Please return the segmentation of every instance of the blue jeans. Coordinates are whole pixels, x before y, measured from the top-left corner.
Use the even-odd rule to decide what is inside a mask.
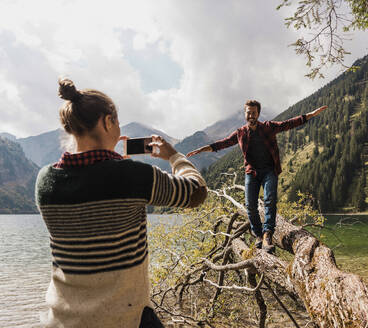
[[[251,174],[246,174],[245,179],[245,200],[247,212],[251,227],[252,230],[256,236],[262,236],[265,231],[270,231],[273,233],[275,228],[276,214],[277,190],[278,178],[272,169],[262,169],[256,171],[258,175],[254,176]],[[261,222],[258,210],[258,200],[260,188],[262,185],[264,192],[265,222],[262,229],[262,222]]]

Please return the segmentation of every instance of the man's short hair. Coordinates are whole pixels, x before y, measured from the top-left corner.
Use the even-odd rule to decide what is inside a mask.
[[[244,107],[248,106],[251,107],[256,106],[257,108],[258,113],[259,115],[261,110],[261,106],[260,102],[259,102],[255,100],[249,100],[245,103]]]

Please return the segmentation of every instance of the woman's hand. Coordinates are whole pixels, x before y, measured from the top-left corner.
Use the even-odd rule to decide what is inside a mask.
[[[120,136],[118,140],[121,141],[125,141],[129,139],[129,137],[127,136]],[[125,159],[129,159],[131,157],[128,155],[123,155],[121,156]]]
[[[153,147],[153,150],[151,156],[154,157],[160,158],[164,160],[168,160],[171,156],[176,154],[177,152],[173,146],[169,143],[164,140],[165,139],[160,136],[154,135],[152,135],[152,141],[149,145]]]

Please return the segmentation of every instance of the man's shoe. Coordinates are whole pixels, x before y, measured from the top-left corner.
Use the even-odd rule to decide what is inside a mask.
[[[270,231],[265,231],[263,235],[263,249],[267,252],[272,254],[275,250],[275,246],[272,243],[272,239],[273,233]]]
[[[262,236],[258,236],[257,238],[256,236],[255,247],[255,248],[260,249],[262,249],[262,244],[263,240]]]

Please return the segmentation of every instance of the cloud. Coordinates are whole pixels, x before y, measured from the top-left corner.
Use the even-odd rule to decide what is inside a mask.
[[[304,59],[296,56],[288,45],[296,38],[296,33],[284,27],[282,12],[276,10],[268,0],[252,1],[171,0],[101,1],[70,0],[66,1],[47,1],[43,0],[23,1],[3,1],[0,16],[0,79],[0,93],[2,97],[0,131],[6,131],[21,137],[44,132],[59,127],[57,109],[61,103],[57,96],[57,76],[69,75],[79,88],[95,88],[107,93],[118,106],[121,124],[137,121],[163,130],[174,137],[183,137],[207,126],[241,108],[245,100],[250,98],[260,100],[273,116],[302,98],[306,97],[338,73],[336,67],[324,81],[311,81],[305,78],[306,69]],[[350,45],[354,51],[351,62],[368,51],[353,41]],[[358,34],[359,44],[368,44],[366,34]]]
[[[17,42],[14,36],[11,32],[3,32],[0,36],[0,44],[4,45],[1,59],[0,81],[0,91],[2,100],[1,105],[1,129],[18,135],[24,133],[32,133],[34,126],[40,126],[40,130],[47,131],[50,118],[57,119],[56,115],[54,115],[52,110],[55,105],[52,100],[55,96],[56,82],[56,72],[48,64],[43,55],[36,49],[25,44]],[[48,117],[47,121],[44,117]]]

